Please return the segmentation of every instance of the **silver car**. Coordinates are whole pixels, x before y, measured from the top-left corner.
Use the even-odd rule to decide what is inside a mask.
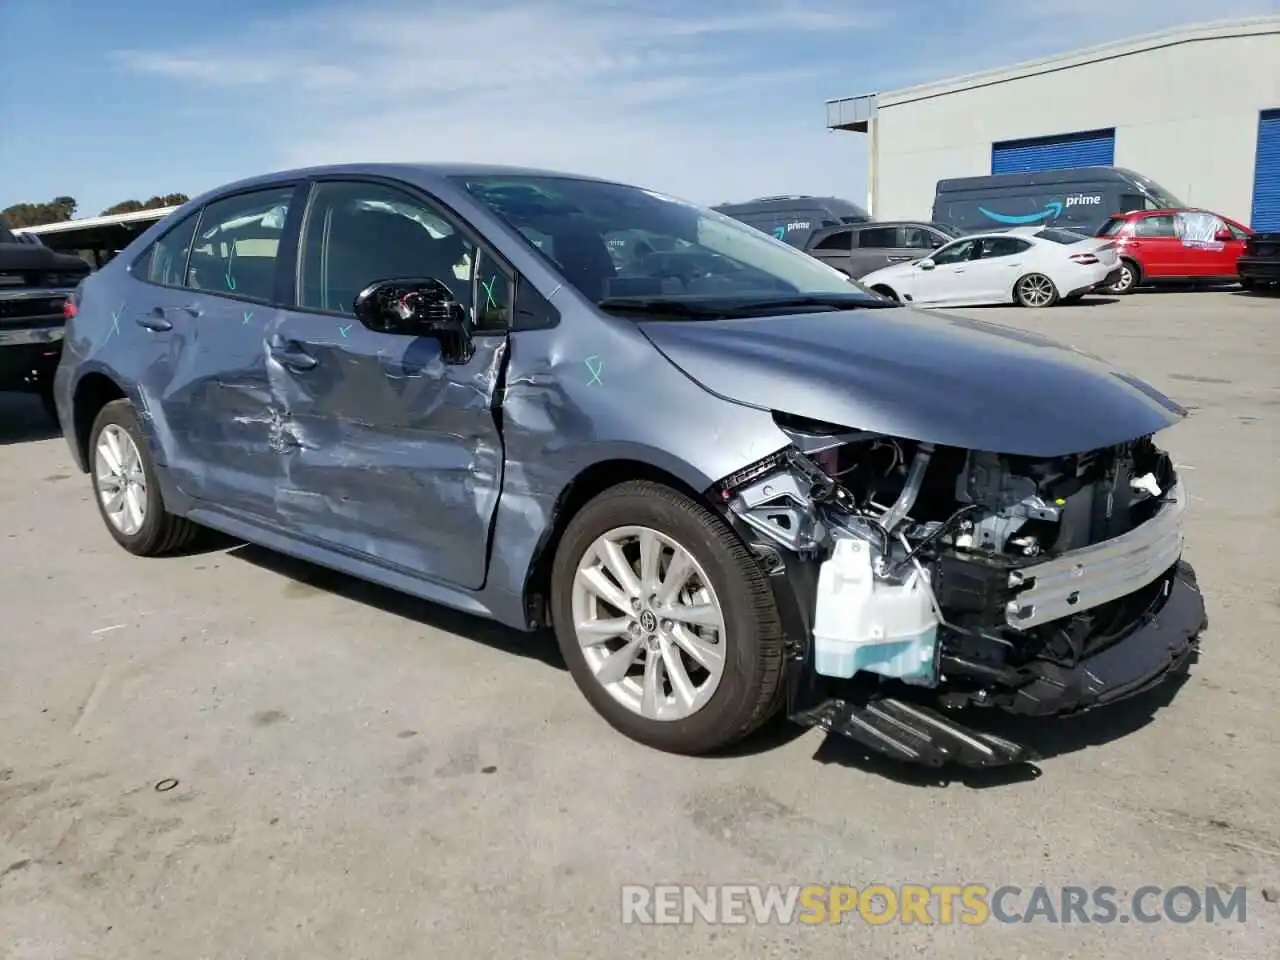
[[[111,537],[132,554],[155,555],[190,545],[204,526],[528,632],[552,627],[574,680],[596,710],[623,734],[661,749],[698,754],[726,747],[778,714],[840,732],[892,757],[915,762],[1010,763],[1028,758],[1027,749],[942,709],[975,704],[1035,716],[1090,709],[1158,683],[1193,657],[1205,610],[1190,569],[1181,564],[1183,491],[1172,464],[1151,439],[1186,413],[1156,390],[1098,360],[1030,333],[896,306],[800,251],[725,216],[639,187],[563,174],[485,166],[360,164],[290,171],[231,184],[190,201],[83,283],[73,298],[55,390],[61,425]]]

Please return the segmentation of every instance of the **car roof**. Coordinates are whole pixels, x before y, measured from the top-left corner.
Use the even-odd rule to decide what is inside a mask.
[[[339,175],[352,176],[373,176],[404,180],[422,185],[437,184],[450,178],[463,177],[538,177],[579,180],[622,185],[618,182],[588,175],[521,166],[452,162],[430,163],[403,163],[379,161],[370,161],[302,167],[271,172],[223,184],[207,192],[206,196],[270,185],[281,182]]]

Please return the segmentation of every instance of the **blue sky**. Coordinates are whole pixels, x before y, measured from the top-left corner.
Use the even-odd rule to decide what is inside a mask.
[[[1193,22],[1280,12],[1279,0],[1127,0],[1117,7],[1095,0],[739,0],[377,0],[226,0],[221,4],[146,0],[0,0],[0,206],[71,194],[86,217],[119,200],[181,190],[192,195],[235,178],[292,166],[346,160],[469,160],[531,164],[619,178],[707,204],[787,191],[865,198],[865,144],[862,135],[824,130],[825,99],[911,85]]]

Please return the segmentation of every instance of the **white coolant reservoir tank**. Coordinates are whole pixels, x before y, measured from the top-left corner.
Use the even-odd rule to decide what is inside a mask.
[[[927,573],[916,568],[901,586],[877,580],[872,572],[876,552],[870,543],[853,537],[838,538],[831,557],[820,567],[814,625],[815,669],[819,674],[848,679],[861,670],[922,685],[933,685],[937,682],[935,661],[938,621],[931,598]]]

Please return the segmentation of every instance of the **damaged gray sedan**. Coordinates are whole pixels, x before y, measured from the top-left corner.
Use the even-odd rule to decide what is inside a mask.
[[[568,175],[495,167],[367,164],[292,171],[233,184],[193,200],[143,235],[75,292],[55,387],[61,425],[111,535],[128,552],[149,556],[185,547],[204,526],[525,631],[553,627],[574,680],[595,709],[623,734],[660,749],[698,754],[727,746],[778,713],[843,734],[893,758],[924,763],[1002,764],[1028,758],[1025,747],[980,729],[984,709],[1041,717],[1091,709],[1152,687],[1190,662],[1205,621],[1203,600],[1182,555],[1185,494],[1169,458],[1152,439],[1186,412],[1149,386],[1067,346],[993,324],[899,308],[791,247],[717,213],[635,187]]]

